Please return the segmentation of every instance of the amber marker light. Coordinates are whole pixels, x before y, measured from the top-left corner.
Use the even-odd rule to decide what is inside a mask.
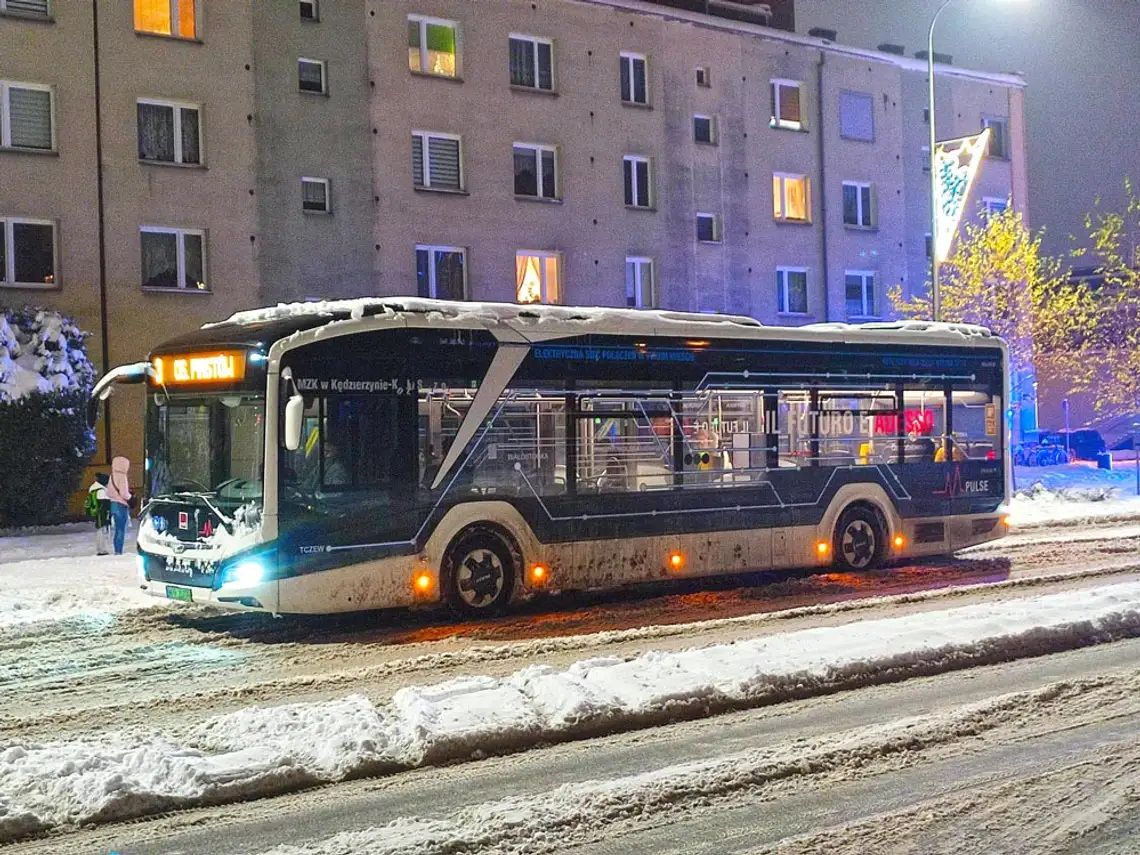
[[[434,582],[433,576],[428,571],[420,571],[414,577],[413,584],[416,591],[421,594],[426,594],[432,589]]]
[[[683,569],[685,562],[684,554],[678,551],[673,551],[668,557],[669,568],[676,571]]]
[[[906,542],[903,535],[899,534],[894,537],[893,542],[895,548],[900,549],[904,548]]]
[[[819,557],[825,557],[830,552],[830,545],[825,541],[819,541],[816,545],[816,552]]]
[[[540,585],[545,583],[549,574],[548,568],[544,565],[540,563],[532,565],[530,569],[530,574],[531,582],[536,585]]]

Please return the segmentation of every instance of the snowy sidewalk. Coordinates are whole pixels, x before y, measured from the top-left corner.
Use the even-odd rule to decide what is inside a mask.
[[[400,690],[381,705],[359,695],[332,701],[265,708],[254,707],[208,720],[185,735],[157,735],[141,741],[112,733],[97,739],[11,746],[0,753],[0,842],[59,827],[119,820],[177,808],[250,799],[330,781],[482,756],[485,752],[521,750],[546,741],[581,738],[876,683],[1051,652],[1140,634],[1140,582],[804,630],[677,652],[650,652],[628,659],[609,657],[580,661],[563,670],[537,665],[501,678],[477,676]]]

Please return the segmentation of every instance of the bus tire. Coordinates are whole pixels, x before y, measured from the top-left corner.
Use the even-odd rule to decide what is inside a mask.
[[[843,570],[856,572],[875,569],[882,565],[886,549],[886,528],[880,514],[870,506],[858,504],[847,507],[838,518],[833,538],[833,552],[835,564]]]
[[[491,526],[477,525],[463,530],[450,544],[442,561],[443,594],[448,606],[458,615],[466,617],[503,614],[510,602],[521,563],[521,556],[518,549],[510,538]]]

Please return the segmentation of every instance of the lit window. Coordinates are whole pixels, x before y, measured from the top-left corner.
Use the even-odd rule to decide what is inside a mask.
[[[196,0],[134,0],[134,27],[136,31],[160,35],[172,36],[190,39],[197,37]]]
[[[456,77],[458,73],[458,24],[453,21],[415,16],[408,16],[408,47],[409,67],[411,71],[426,74],[447,77]]]
[[[50,5],[49,0],[0,0],[0,13],[10,14],[32,18],[50,18]]]
[[[150,289],[208,291],[205,260],[205,235],[204,231],[143,226],[140,230],[142,287]]]
[[[872,228],[875,224],[873,203],[874,197],[872,185],[865,183],[844,181],[843,186],[843,221],[846,226],[861,228]]]
[[[326,65],[324,61],[304,58],[298,58],[298,82],[300,91],[318,94],[327,94]]]
[[[416,245],[417,292],[420,297],[461,301],[467,299],[466,260],[466,250],[460,247]]]
[[[137,101],[138,139],[139,160],[185,164],[200,164],[202,161],[199,106],[146,99]]]
[[[873,97],[869,94],[860,92],[842,91],[840,95],[840,136],[846,139],[862,141],[874,141],[874,134]]]
[[[792,268],[782,267],[777,269],[777,281],[778,313],[783,314],[807,314],[807,272],[805,268]]]
[[[554,147],[536,144],[522,143],[515,143],[513,147],[514,169],[514,191],[516,195],[544,199],[557,199],[557,153]]]
[[[0,80],[0,146],[44,150],[54,150],[53,95],[51,87],[46,85],[22,83],[17,84]]]
[[[629,308],[654,308],[657,304],[656,285],[655,280],[653,259],[646,257],[626,257],[625,264],[626,304]]]
[[[304,21],[319,21],[319,11],[318,0],[300,0],[299,5],[299,9],[300,19]]]
[[[412,131],[412,161],[414,186],[423,189],[449,190],[458,191],[462,189],[461,138],[456,135],[418,131]]]
[[[650,162],[648,158],[632,155],[628,155],[623,158],[624,180],[624,197],[626,207],[651,208],[651,181]]]
[[[721,231],[719,217],[711,213],[696,213],[696,236],[698,241],[705,242],[719,242],[721,239]]]
[[[983,129],[987,128],[991,130],[986,156],[995,159],[1008,160],[1007,118],[983,117],[981,123]]]
[[[693,121],[695,142],[707,144],[715,144],[716,140],[716,121],[714,117],[702,115],[695,115]]]
[[[553,48],[551,40],[529,36],[513,34],[509,37],[509,68],[511,85],[553,92]]]
[[[774,218],[779,221],[800,222],[810,222],[810,210],[809,179],[804,175],[776,173],[773,176],[773,208]]]
[[[795,80],[771,80],[770,87],[771,115],[770,126],[774,128],[782,128],[798,130],[803,129],[801,106],[801,83]]]
[[[329,188],[329,180],[324,178],[305,177],[301,178],[302,191],[302,211],[316,213],[331,213],[331,206]]]
[[[847,314],[849,318],[866,318],[875,316],[875,302],[874,289],[875,273],[866,271],[847,271],[845,275],[845,293]]]
[[[648,105],[647,66],[647,58],[643,55],[623,52],[620,56],[620,74],[621,96],[623,102],[642,105]]]
[[[52,221],[20,218],[0,218],[0,285],[28,287],[53,287],[59,284],[56,275],[56,226]]]
[[[560,254],[552,252],[519,251],[516,255],[516,298],[518,303],[558,303],[560,299]]]

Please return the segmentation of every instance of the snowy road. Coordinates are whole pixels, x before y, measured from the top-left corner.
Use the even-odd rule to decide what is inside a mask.
[[[284,842],[306,842],[305,852],[383,852],[387,843],[353,849],[320,842],[338,830],[402,824],[392,840],[442,839],[452,832],[435,821],[466,809],[467,824],[492,829],[471,851],[544,851],[533,828],[518,849],[508,818],[533,814],[538,825],[557,828],[548,851],[573,844],[584,852],[650,851],[747,852],[876,851],[884,845],[872,816],[887,815],[900,841],[957,840],[947,851],[975,850],[965,835],[982,804],[994,812],[995,834],[1011,822],[1038,823],[1036,837],[1055,841],[1043,851],[1065,851],[1066,829],[1091,827],[1087,851],[1124,852],[1117,838],[1135,824],[1136,755],[1140,642],[1128,640],[1080,651],[830,695],[451,767],[447,772],[413,771],[231,806],[190,809],[174,815],[15,844],[4,852],[262,852]],[[768,573],[537,601],[504,619],[455,624],[441,613],[395,613],[293,621],[175,607],[137,596],[132,559],[85,559],[86,537],[70,532],[38,538],[0,556],[0,748],[43,740],[164,737],[183,742],[211,716],[292,702],[322,702],[356,694],[379,705],[402,689],[466,677],[501,678],[537,664],[558,670],[597,656],[624,660],[869,621],[1140,582],[1140,509],[1125,506],[1093,519],[1072,515],[1062,525],[1032,521],[1023,532],[948,560],[904,566],[873,574]],[[1072,794],[1072,811],[1035,812],[1010,793],[1039,793],[1043,804],[1063,789]],[[547,792],[570,784],[569,799]],[[566,801],[566,816],[549,813]]]

